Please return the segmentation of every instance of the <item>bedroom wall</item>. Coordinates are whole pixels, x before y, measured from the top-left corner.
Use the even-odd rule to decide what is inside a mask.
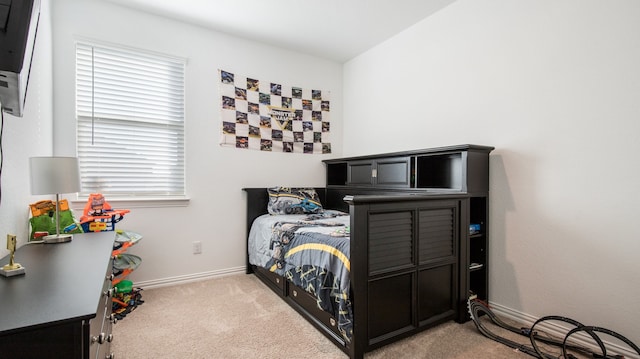
[[[332,145],[336,153],[341,153],[342,65],[333,62],[249,41],[123,7],[103,0],[56,0],[53,5],[54,61],[54,144],[56,151],[75,154],[75,64],[74,41],[85,38],[186,58],[186,145],[187,189],[190,200],[187,206],[160,207],[152,203],[118,203],[107,199],[114,208],[128,208],[132,211],[116,227],[140,232],[145,238],[129,252],[143,257],[142,265],[130,277],[138,284],[158,285],[245,270],[245,198],[241,189],[245,187],[324,185],[323,155],[264,153],[218,146],[221,124],[219,116],[218,68],[266,80],[279,81],[285,84],[331,91],[332,121]],[[202,241],[202,254],[192,255],[192,241]]]
[[[49,0],[42,0],[40,20],[35,45],[23,116],[17,117],[4,113],[4,118],[1,141],[2,153],[1,163],[0,196],[0,259],[9,253],[6,249],[6,234],[13,234],[17,236],[18,246],[24,245],[28,238],[29,204],[41,199],[30,195],[29,174],[29,157],[52,155],[52,89],[51,30],[50,4]],[[15,262],[20,262],[18,255]]]
[[[469,143],[496,146],[491,158],[490,299],[494,307],[519,319],[533,320],[546,315],[563,315],[587,324],[613,329],[640,344],[640,312],[636,309],[640,292],[637,262],[640,251],[640,227],[636,224],[640,177],[637,155],[640,151],[640,46],[640,2],[629,0],[549,0],[527,1],[495,0],[460,0],[344,65],[344,156]]]

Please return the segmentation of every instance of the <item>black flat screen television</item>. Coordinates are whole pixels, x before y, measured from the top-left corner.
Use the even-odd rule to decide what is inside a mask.
[[[22,118],[31,66],[40,13],[40,0],[0,0],[0,104],[2,111]]]

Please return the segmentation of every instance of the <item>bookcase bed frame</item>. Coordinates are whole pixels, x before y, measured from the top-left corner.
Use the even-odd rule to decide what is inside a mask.
[[[328,188],[316,188],[325,208],[344,211],[350,214],[350,282],[351,286],[350,297],[353,313],[353,335],[348,342],[338,332],[335,317],[317,307],[316,298],[282,277],[262,268],[250,264],[247,255],[247,273],[254,274],[352,359],[360,359],[368,352],[449,320],[465,321],[467,247],[461,239],[466,233],[469,196],[465,193],[445,193],[429,194],[354,188]],[[247,195],[247,236],[255,218],[267,213],[268,194],[266,188],[244,188]]]

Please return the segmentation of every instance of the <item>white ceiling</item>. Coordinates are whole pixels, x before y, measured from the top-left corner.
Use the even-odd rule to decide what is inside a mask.
[[[343,63],[404,30],[428,16],[454,2],[456,0],[105,0],[121,5],[198,25],[239,37],[246,38]]]

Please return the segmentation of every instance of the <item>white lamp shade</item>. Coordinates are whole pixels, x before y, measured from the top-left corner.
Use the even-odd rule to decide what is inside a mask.
[[[72,193],[78,192],[81,188],[79,174],[78,158],[74,157],[32,157],[30,160],[30,173],[31,193],[34,195]]]

